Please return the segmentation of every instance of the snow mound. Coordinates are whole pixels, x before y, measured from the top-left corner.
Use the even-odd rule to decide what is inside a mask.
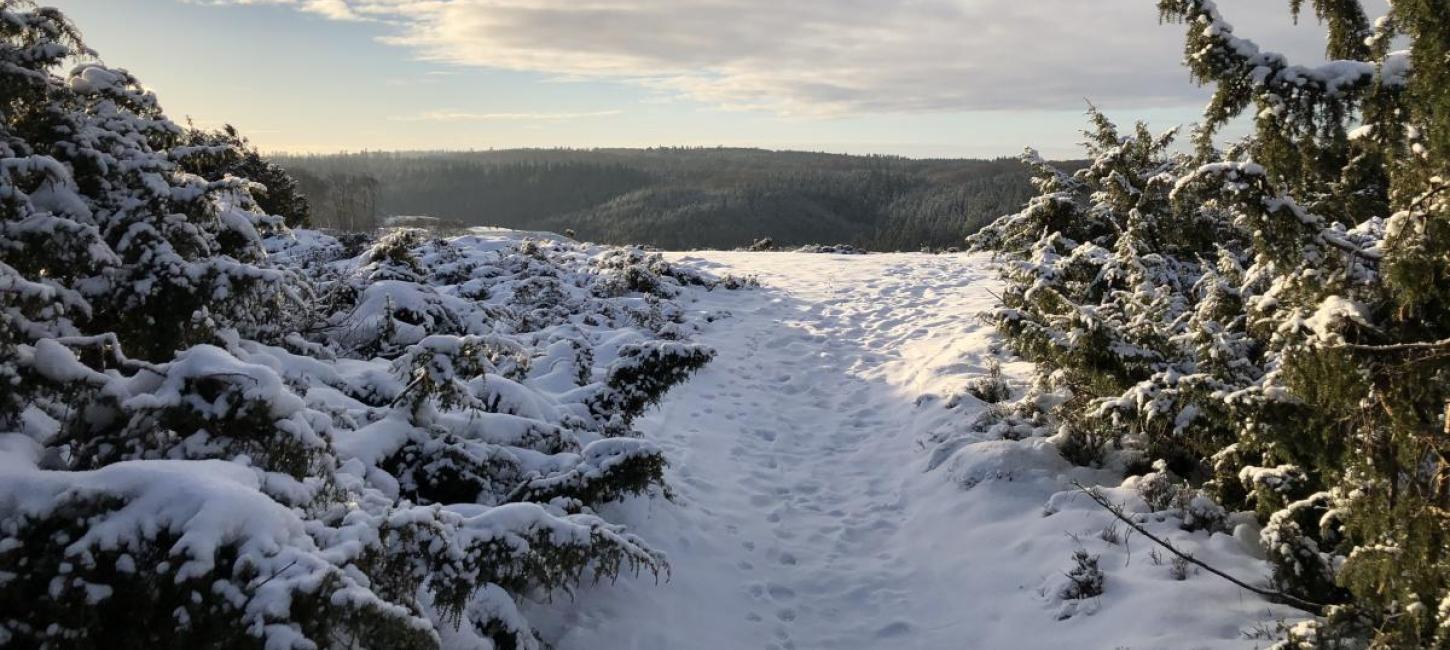
[[[1031,438],[1023,440],[993,440],[966,445],[954,454],[945,471],[962,489],[970,489],[982,483],[994,481],[1022,482],[1051,480],[1067,470],[1070,465],[1062,456],[1055,445],[1042,438]]]

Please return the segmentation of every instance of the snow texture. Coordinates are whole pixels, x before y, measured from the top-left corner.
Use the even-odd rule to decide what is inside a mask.
[[[1180,582],[1163,550],[1155,563],[1150,543],[1134,533],[1125,544],[1104,541],[1113,519],[1069,484],[1117,481],[1110,472],[1070,467],[1042,437],[1011,440],[972,431],[972,422],[990,406],[961,392],[970,377],[984,373],[997,356],[997,335],[976,316],[995,306],[1000,285],[986,255],[853,255],[695,251],[670,256],[705,272],[760,276],[763,291],[699,293],[690,310],[729,311],[732,318],[707,325],[697,340],[719,351],[714,361],[635,423],[672,461],[666,476],[678,496],[673,502],[634,499],[604,510],[670,555],[671,580],[625,579],[610,589],[584,589],[576,602],[530,605],[529,614],[560,650],[619,648],[651,650],[950,648],[1249,648],[1267,644],[1245,636],[1296,614],[1192,567]],[[1260,584],[1267,572],[1255,532],[1186,532],[1184,517],[1221,516],[1203,503],[1152,514],[1132,480],[1103,492],[1142,518],[1149,529],[1215,566]],[[1100,557],[1105,593],[1087,601],[1061,599],[1078,547]],[[1003,359],[1003,375],[1020,390],[1031,369],[1025,362]]]

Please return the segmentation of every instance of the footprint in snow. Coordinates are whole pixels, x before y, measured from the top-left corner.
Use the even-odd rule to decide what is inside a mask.
[[[776,600],[787,600],[795,597],[795,591],[786,586],[773,583],[769,583],[766,588],[769,594]]]
[[[876,633],[876,638],[887,638],[898,637],[912,632],[912,627],[909,623],[902,621],[895,621],[879,629]]]

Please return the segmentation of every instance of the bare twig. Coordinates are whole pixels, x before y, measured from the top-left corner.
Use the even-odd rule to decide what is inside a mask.
[[[1274,601],[1317,615],[1322,615],[1325,608],[1323,604],[1315,603],[1281,591],[1255,587],[1207,564],[1179,550],[1169,542],[1153,534],[1127,516],[1122,510],[1121,506],[1113,503],[1095,489],[1090,489],[1075,481],[1073,485],[1102,507],[1136,531],[1180,558],[1228,581],[1242,588]]]
[[[241,608],[244,611],[257,594],[262,587],[278,577],[283,573],[299,563],[298,559],[278,569],[265,579],[253,586],[249,586],[251,592],[244,602]]]
[[[416,387],[426,378],[421,374],[412,381],[389,403],[389,407],[393,407],[397,405]]]

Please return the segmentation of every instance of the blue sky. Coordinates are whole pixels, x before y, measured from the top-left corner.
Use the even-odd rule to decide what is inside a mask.
[[[326,152],[367,149],[477,149],[519,147],[749,146],[924,157],[1013,155],[1032,145],[1053,156],[1073,155],[1086,98],[1121,120],[1146,119],[1159,128],[1195,120],[1204,97],[1180,67],[1182,26],[1159,26],[1152,0],[428,0],[50,0],[76,20],[90,44],[109,65],[127,68],[153,89],[173,117],[189,116],[205,127],[232,122],[265,150]],[[1311,16],[1292,26],[1283,1],[1221,0],[1220,5],[1242,33],[1302,59],[1317,58],[1323,40]]]

